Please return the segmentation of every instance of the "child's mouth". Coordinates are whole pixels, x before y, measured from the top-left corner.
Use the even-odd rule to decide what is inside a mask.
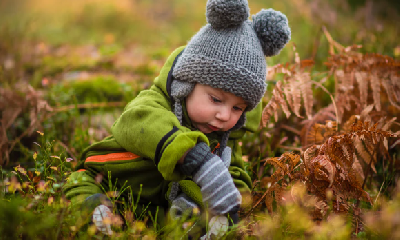
[[[208,128],[209,128],[213,131],[217,131],[220,129],[209,124],[207,124]]]

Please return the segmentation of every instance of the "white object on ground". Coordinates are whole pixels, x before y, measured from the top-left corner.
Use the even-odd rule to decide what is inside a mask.
[[[93,222],[99,231],[106,235],[111,235],[114,233],[113,232],[109,223],[105,223],[104,220],[107,219],[106,221],[110,221],[110,220],[112,216],[111,210],[106,206],[104,205],[100,205],[96,207],[93,214]]]
[[[222,215],[218,215],[213,217],[212,217],[208,225],[209,229],[207,233],[207,234],[200,238],[200,240],[207,240],[211,239],[211,236],[214,235],[217,239],[221,237],[227,232],[229,225],[228,218]]]

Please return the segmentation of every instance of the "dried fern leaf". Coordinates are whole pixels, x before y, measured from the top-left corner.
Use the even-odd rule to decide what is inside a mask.
[[[279,160],[281,160],[280,156],[279,158],[277,157],[273,157],[275,158],[270,158],[266,160],[266,164],[270,164],[278,167],[282,170],[285,171],[287,169],[285,165]]]
[[[279,120],[278,119],[277,112],[280,106],[283,110],[287,118],[291,115],[290,111],[289,110],[285,99],[283,94],[282,87],[282,82],[277,82],[273,91],[271,99],[266,106],[263,111],[262,116],[262,123],[264,127],[266,126],[269,121],[269,120],[273,113],[275,116],[275,121]]]
[[[304,126],[302,129],[300,137],[301,137],[302,146],[309,146],[315,144],[314,138],[313,136],[309,136],[310,132],[315,130],[313,128],[316,123],[326,122],[326,120],[335,120],[336,118],[335,114],[335,110],[332,104],[330,104],[330,105],[322,109],[317,113],[314,116],[311,120],[303,120]],[[310,134],[316,134],[314,133],[316,132],[312,133]]]
[[[272,115],[273,114],[277,111],[278,107],[279,107],[275,99],[274,94],[271,99],[263,110],[262,115],[262,123],[263,127],[266,127]],[[276,121],[279,119],[275,118],[275,122]]]
[[[274,200],[273,193],[273,188],[269,188],[266,193],[265,199],[264,203],[265,202],[267,209],[270,214],[273,213],[273,204]]]
[[[388,131],[392,125],[397,119],[397,117],[395,117],[393,118],[387,122],[386,123],[381,129],[384,131]]]
[[[400,110],[400,107],[396,101],[398,98],[396,93],[394,89],[394,85],[392,83],[390,79],[382,79],[382,83],[384,88],[385,88],[389,101],[393,106]]]
[[[274,90],[276,89],[276,95],[277,93],[276,101],[279,103],[283,110],[286,116],[286,118],[289,118],[291,114],[291,113],[288,108],[288,106],[284,98],[284,95],[282,89],[282,82],[277,82],[277,83]]]
[[[298,73],[296,76],[298,81],[300,82],[300,87],[304,103],[305,111],[306,109],[306,114],[308,119],[312,119],[313,96],[313,92],[311,86],[312,88],[310,73],[306,72],[301,72],[303,73]]]
[[[372,104],[367,106],[366,106],[360,114],[360,116],[365,122],[365,118],[369,115],[370,115],[370,114],[373,109],[374,105]]]
[[[354,160],[352,159],[353,155],[352,153],[354,150],[352,149],[353,147],[351,138],[346,136],[346,137],[335,136],[329,138],[326,144],[327,146],[326,153],[329,157],[330,160],[334,163],[338,164],[342,167],[347,171],[351,168],[352,165]],[[346,152],[343,151],[343,150],[345,146]],[[351,157],[348,156],[351,154]]]
[[[315,179],[329,182],[329,187],[332,185],[335,177],[336,172],[336,168],[334,166],[331,162],[328,156],[324,155],[319,155],[312,160],[312,165],[315,177]]]
[[[381,111],[381,107],[380,92],[381,88],[379,87],[381,86],[380,79],[377,75],[376,73],[370,75],[370,82],[373,93],[373,98],[375,107],[377,111]]]
[[[371,167],[374,172],[375,174],[376,172],[375,164],[373,163],[374,161],[371,163],[372,160],[371,155],[365,148],[363,142],[359,136],[357,136],[353,138],[353,139],[357,154],[360,156],[359,160],[361,160],[367,165],[371,164]]]
[[[391,81],[394,91],[395,100],[398,102],[400,102],[400,75],[398,74],[399,70],[398,68],[396,75],[396,70],[391,72],[390,76],[389,77]]]
[[[306,166],[309,166],[311,164],[311,160],[317,156],[318,155],[319,147],[319,146],[314,145],[310,147],[305,150],[304,155],[304,162]]]
[[[344,133],[347,133],[352,131],[352,126],[360,119],[360,115],[352,115],[343,125],[342,129]]]
[[[291,94],[290,86],[289,84],[285,84],[284,88],[283,86],[283,91],[286,97],[287,102],[290,108],[293,109],[294,109],[293,100],[293,98]]]
[[[317,123],[313,125],[310,130],[306,136],[306,140],[308,144],[320,144],[324,142],[324,137],[322,133],[324,130],[326,125],[318,124]]]
[[[301,117],[300,113],[301,103],[301,90],[299,82],[293,80],[289,82],[290,86],[290,90],[292,98],[292,102],[293,104],[292,109],[296,116]]]
[[[354,171],[356,176],[356,180],[361,184],[362,184],[365,178],[363,169],[360,162],[355,154],[354,155],[354,160],[353,165],[352,167]]]
[[[286,163],[287,165],[288,173],[290,176],[290,173],[300,161],[300,156],[298,154],[294,154],[289,152],[290,153],[285,152],[281,157],[281,161]]]
[[[355,74],[355,78],[357,82],[359,87],[360,95],[361,107],[366,106],[367,102],[368,92],[368,76],[366,72],[362,71],[363,72],[356,72]]]

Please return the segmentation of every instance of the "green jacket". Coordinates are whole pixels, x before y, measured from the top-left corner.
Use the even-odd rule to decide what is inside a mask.
[[[173,181],[190,180],[190,176],[185,176],[175,167],[178,161],[186,151],[193,147],[199,142],[206,142],[213,149],[217,146],[222,134],[217,132],[206,135],[194,129],[185,111],[184,112],[184,126],[181,126],[172,109],[173,104],[170,95],[170,88],[172,80],[171,70],[178,55],[185,47],[180,47],[171,54],[150,89],[141,91],[139,95],[126,106],[123,113],[112,126],[112,135],[99,142],[92,145],[85,150],[81,157],[81,162],[70,176],[64,188],[67,198],[74,204],[79,204],[87,197],[93,194],[111,191],[109,184],[111,179],[112,186],[116,184],[117,188],[128,187],[122,195],[125,196],[131,191],[135,200],[140,194],[139,203],[148,204],[150,210],[158,208],[159,214],[165,212],[168,207],[167,193],[169,184]],[[246,131],[254,131],[258,128],[261,115],[261,104],[252,111],[247,113],[247,122],[243,128],[231,133],[228,144],[232,149],[232,158],[229,170],[239,191],[249,191],[252,184],[249,176],[244,169],[240,141]],[[189,181],[182,189],[200,205],[201,197],[200,189],[194,183]],[[99,183],[99,173],[102,177]],[[108,174],[112,174],[110,180]]]

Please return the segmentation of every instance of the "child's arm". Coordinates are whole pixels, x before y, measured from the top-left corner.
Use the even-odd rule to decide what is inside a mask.
[[[179,181],[185,176],[175,169],[175,166],[182,157],[185,152],[192,148],[199,142],[204,142],[208,145],[209,143],[207,137],[202,133],[198,131],[193,131],[180,125],[179,121],[171,110],[170,103],[162,90],[153,85],[152,88],[141,92],[135,99],[128,104],[123,113],[115,123],[112,128],[112,133],[118,143],[128,151],[143,157],[152,159],[165,179],[172,181]]]
[[[97,193],[103,193],[99,185],[91,175],[86,171],[78,171],[71,173],[66,183],[63,187],[63,190],[66,194],[66,198],[70,200],[73,205],[79,205],[88,197]]]

